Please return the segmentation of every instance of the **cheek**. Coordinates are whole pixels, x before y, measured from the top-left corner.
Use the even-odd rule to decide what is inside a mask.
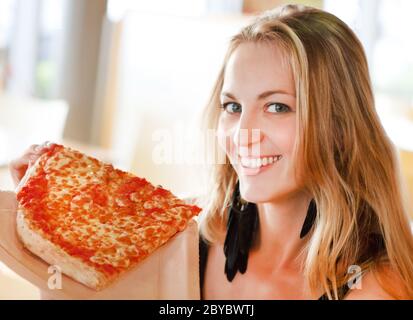
[[[225,152],[228,156],[230,156],[234,148],[233,141],[233,135],[235,131],[235,124],[227,120],[225,115],[220,117],[218,125],[216,134],[217,140],[217,142],[221,150]]]
[[[275,145],[276,145],[278,150],[284,156],[288,156],[292,154],[294,147],[296,136],[296,126],[295,121],[280,121],[275,124],[273,122],[270,129],[268,128],[264,131],[269,140]]]

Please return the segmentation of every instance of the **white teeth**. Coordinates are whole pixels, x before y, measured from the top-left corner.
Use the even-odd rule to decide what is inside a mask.
[[[250,159],[250,167],[254,168],[257,167],[256,159]]]
[[[247,158],[241,158],[241,164],[245,167],[249,167],[250,165],[250,160]]]
[[[281,156],[275,156],[271,157],[265,157],[256,159],[254,158],[247,158],[245,157],[241,158],[241,162],[242,166],[249,168],[258,168],[272,164],[276,162],[280,159],[281,159]]]

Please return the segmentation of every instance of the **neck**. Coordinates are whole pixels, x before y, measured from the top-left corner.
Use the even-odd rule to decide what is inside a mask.
[[[302,260],[300,254],[307,241],[307,236],[300,240],[300,234],[307,212],[311,198],[303,193],[299,193],[294,196],[289,198],[271,202],[257,204],[259,215],[259,231],[256,245],[251,253],[260,257],[270,265],[271,269],[278,268],[285,268],[298,265]]]

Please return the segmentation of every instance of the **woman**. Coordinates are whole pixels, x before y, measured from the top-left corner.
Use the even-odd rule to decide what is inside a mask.
[[[202,294],[205,299],[238,298],[291,299],[372,299],[413,298],[413,241],[400,186],[396,152],[379,121],[375,108],[366,59],[362,46],[353,32],[334,15],[312,8],[290,5],[263,14],[233,38],[206,111],[207,129],[217,129],[218,144],[225,153],[228,161],[213,168],[212,184],[201,224],[201,270]]]
[[[201,270],[202,298],[207,299],[372,299],[413,299],[413,240],[401,194],[395,149],[382,128],[375,110],[366,59],[361,45],[351,30],[333,15],[307,7],[287,6],[264,14],[233,38],[206,111],[207,129],[216,129],[221,153],[227,161],[215,164],[212,173],[211,187],[200,226]],[[30,163],[46,150],[48,146],[35,146],[22,157],[11,164],[12,174],[17,184]]]

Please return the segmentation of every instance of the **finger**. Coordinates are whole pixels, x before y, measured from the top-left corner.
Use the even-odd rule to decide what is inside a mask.
[[[55,145],[56,144],[50,141],[47,141],[45,142],[41,145],[41,149],[49,149]]]
[[[29,166],[31,166],[30,163],[33,163],[37,161],[37,159],[39,159],[41,155],[37,154],[32,154],[34,155],[31,155],[28,157],[29,161]]]
[[[12,160],[9,165],[10,169],[13,170],[19,171],[25,168],[26,168],[32,164],[34,164],[41,155],[42,154],[32,153],[25,153],[23,156]]]
[[[50,141],[46,141],[42,143],[41,146],[42,148],[46,148],[52,143]]]
[[[50,149],[50,148],[55,144],[49,141],[47,141],[39,145],[33,145],[31,149],[30,148],[31,153],[40,154],[41,154]]]
[[[15,185],[17,186],[17,185],[23,177],[25,174],[28,168],[29,164],[30,161],[26,158],[22,159],[17,159],[10,162],[9,167],[11,175],[12,178]]]
[[[24,165],[28,165],[30,158],[32,154],[25,154],[24,156],[13,160],[10,163],[10,167],[18,169],[16,168],[18,168]]]
[[[36,153],[36,152],[40,147],[42,145],[34,144],[32,145],[27,149],[26,150],[24,154],[32,153]]]
[[[40,157],[40,155],[32,154],[30,155],[26,155],[20,158],[14,160],[10,162],[9,167],[10,172],[15,185],[17,185],[24,176],[29,168],[33,166],[37,161]]]
[[[24,158],[28,158],[32,156],[37,156],[41,155],[42,151],[42,150],[39,145],[33,145],[26,149],[20,158],[14,160],[23,160]]]
[[[44,152],[47,148],[45,144],[33,144],[35,145],[31,145],[25,152],[24,155],[36,154],[40,154]]]
[[[46,141],[42,144],[45,145],[47,147],[53,147],[51,146],[55,145],[55,143],[50,141]]]

